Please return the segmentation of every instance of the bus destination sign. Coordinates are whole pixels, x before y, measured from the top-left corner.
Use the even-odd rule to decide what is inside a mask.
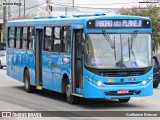
[[[115,21],[111,20],[96,20],[95,23],[95,27],[142,27],[142,20],[113,20]]]
[[[148,20],[93,20],[91,21],[90,21],[86,24],[88,24],[87,27],[90,28],[150,28],[150,21]]]

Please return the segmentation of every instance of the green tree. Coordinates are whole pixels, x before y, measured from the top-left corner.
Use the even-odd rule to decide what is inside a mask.
[[[126,15],[131,15],[140,16],[149,17],[152,21],[152,33],[153,31],[152,37],[154,41],[156,50],[160,44],[160,8],[158,7],[156,7],[152,5],[153,6],[149,6],[146,8],[139,6],[137,7],[135,6],[131,8],[122,8],[118,10],[117,14]]]
[[[5,41],[6,39],[6,27],[3,27],[2,29],[3,41],[3,42],[7,42]]]

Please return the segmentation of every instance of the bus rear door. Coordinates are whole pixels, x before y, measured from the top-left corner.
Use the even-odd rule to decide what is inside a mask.
[[[35,60],[36,60],[35,64],[36,62],[35,67],[35,76],[36,84],[36,88],[40,90],[42,89],[42,46],[43,32],[43,27],[41,26],[37,26],[35,27],[36,29],[36,38],[35,53]]]

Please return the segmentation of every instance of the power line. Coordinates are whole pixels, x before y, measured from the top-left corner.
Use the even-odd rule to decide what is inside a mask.
[[[36,4],[32,6],[28,7],[27,6],[25,10],[27,10],[38,7],[44,4],[45,2],[44,3]],[[16,10],[14,11],[10,12],[13,13],[17,12],[17,10]],[[21,11],[23,11],[22,9]]]
[[[95,4],[75,4],[78,5],[90,5],[88,6],[93,5],[104,5],[102,6],[107,5],[113,5],[126,4],[138,3],[140,2],[126,2],[128,3],[124,2],[122,3],[116,3],[104,4],[97,4],[99,3]],[[73,3],[68,3],[56,2],[57,3],[65,5],[69,5]]]
[[[81,8],[94,9],[120,9],[118,8],[101,8],[89,7],[76,6],[73,7],[76,8]],[[51,3],[51,4],[60,6],[65,7],[72,8],[71,4],[70,6],[68,5],[59,4],[55,3]]]
[[[38,5],[34,5],[33,7],[27,8],[26,9],[26,10],[31,9],[37,7],[38,7],[44,4],[45,3],[42,3]]]
[[[94,5],[99,6],[112,5],[118,5],[123,4],[121,5],[125,4],[123,5],[129,4],[138,3],[140,2],[126,2],[128,3],[124,2],[120,2],[122,3],[117,3],[103,4],[76,4],[75,6],[75,4],[73,5],[77,8],[82,8],[95,9],[107,9],[105,8],[91,7],[80,6],[83,5],[90,6]],[[57,3],[53,2],[52,3],[52,4],[66,7],[72,7],[72,3],[68,3],[56,2]],[[111,9],[119,9],[117,8],[108,8]]]
[[[105,8],[100,8],[90,7],[86,7],[74,5],[75,8],[82,8],[95,9],[107,9]],[[59,6],[72,8],[72,5],[68,5],[64,4],[54,3],[52,2],[51,4],[55,5],[59,5]],[[108,8],[111,9],[115,9],[113,8]]]

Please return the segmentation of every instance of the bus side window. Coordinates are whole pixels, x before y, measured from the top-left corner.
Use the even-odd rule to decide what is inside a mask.
[[[70,45],[71,33],[69,25],[68,27],[63,27],[62,38],[62,52],[65,53],[69,53],[70,51]]]
[[[28,27],[23,27],[22,30],[23,31],[22,34],[22,49],[27,49],[27,37],[28,31]]]
[[[21,28],[20,27],[16,27],[16,47],[17,49],[21,48]]]
[[[9,48],[14,48],[14,42],[15,32],[15,28],[13,27],[9,27],[8,30],[9,34],[8,32],[8,44]]]
[[[54,29],[53,42],[53,52],[60,52],[60,45],[61,39],[60,38],[61,28],[59,27],[55,27]]]
[[[44,50],[47,51],[52,51],[52,45],[53,47],[52,42],[53,44],[52,39],[53,41],[52,36],[52,27],[45,27],[45,31],[44,42]]]
[[[55,39],[60,39],[61,27],[54,27],[54,35]]]
[[[35,41],[34,32],[34,27],[30,27],[29,30],[29,38],[28,36],[29,40],[28,38],[29,41],[28,46],[29,50],[33,50],[34,48],[34,39]]]

